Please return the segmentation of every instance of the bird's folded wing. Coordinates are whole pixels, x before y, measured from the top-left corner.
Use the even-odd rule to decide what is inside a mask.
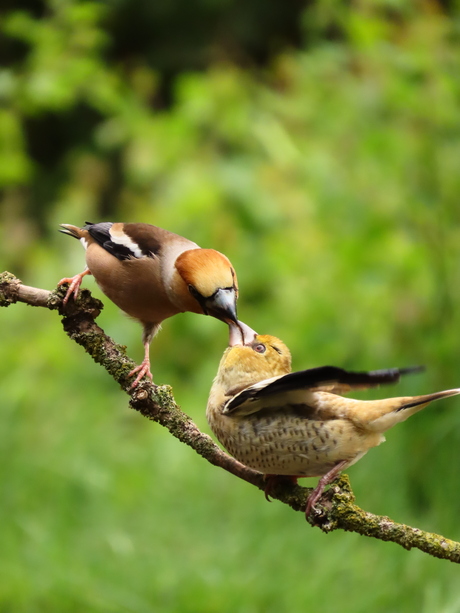
[[[364,372],[354,372],[331,366],[324,366],[287,374],[283,376],[262,381],[243,390],[227,402],[223,410],[223,414],[246,415],[262,409],[268,409],[283,406],[301,404],[305,402],[305,392],[324,391],[342,395],[353,389],[363,389],[398,382],[402,375],[420,371],[424,367],[417,366],[399,369],[395,368]]]
[[[155,256],[159,252],[161,244],[161,240],[166,232],[160,228],[146,224],[128,224],[103,222],[96,224],[87,224],[84,229],[87,230],[92,239],[112,255],[120,260]]]

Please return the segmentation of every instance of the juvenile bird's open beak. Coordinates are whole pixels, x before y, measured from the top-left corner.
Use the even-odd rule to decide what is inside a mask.
[[[258,334],[248,326],[239,320],[235,322],[228,322],[229,326],[229,346],[232,347],[236,345],[247,345],[253,342],[255,337]]]

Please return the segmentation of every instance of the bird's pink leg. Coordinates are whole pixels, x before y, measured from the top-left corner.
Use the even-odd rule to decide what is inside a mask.
[[[149,357],[150,341],[144,341],[145,356],[143,362],[138,366],[131,370],[128,376],[132,376],[138,372],[137,376],[135,380],[131,385],[131,389],[135,388],[143,377],[146,376],[153,381],[153,377],[150,368],[150,361]]]
[[[341,461],[336,465],[328,472],[322,476],[317,485],[317,486],[310,495],[307,500],[305,515],[307,519],[317,501],[321,498],[323,493],[326,486],[333,482],[343,469],[347,466],[348,462],[346,461]]]
[[[72,293],[75,301],[78,296],[79,289],[81,285],[83,277],[91,273],[87,267],[83,272],[78,274],[71,278],[63,278],[58,282],[58,286],[59,286],[65,283],[69,283],[69,287],[63,300],[63,304],[66,305]]]

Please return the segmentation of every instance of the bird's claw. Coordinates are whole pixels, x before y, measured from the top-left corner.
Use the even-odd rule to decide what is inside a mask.
[[[69,283],[69,286],[63,299],[63,304],[66,305],[72,293],[75,301],[76,300],[81,283],[81,278],[77,278],[78,276],[71,278],[62,278],[58,283],[58,287],[66,283]]]
[[[321,497],[324,490],[324,488],[321,489],[323,490],[317,491],[317,487],[309,496],[307,500],[306,508],[305,512],[305,516],[307,520],[313,511],[316,511],[315,505]]]
[[[293,476],[270,474],[265,474],[264,479],[266,483],[264,490],[264,494],[267,501],[271,503],[270,495],[272,495],[272,492],[280,482],[290,482],[297,485],[298,476]]]
[[[150,370],[150,362],[147,358],[142,363],[130,371],[128,377],[134,376],[137,372],[138,373],[136,378],[132,384],[131,389],[135,388],[144,376],[148,377],[153,383],[153,376]]]
[[[307,520],[310,515],[315,508],[315,505],[319,500],[323,494],[326,487],[332,483],[339,475],[342,470],[347,466],[347,461],[340,461],[328,472],[322,476],[318,483],[316,487],[308,497],[306,506],[305,515]]]
[[[80,287],[81,286],[83,277],[90,273],[88,269],[83,272],[78,274],[73,277],[69,278],[66,277],[60,280],[57,285],[60,286],[68,282],[69,287],[63,300],[63,305],[66,305],[71,295],[73,295],[75,301],[77,299]]]
[[[271,502],[270,496],[279,479],[278,475],[269,474],[265,474],[264,479],[266,484],[264,489],[264,493],[265,497],[268,502]]]

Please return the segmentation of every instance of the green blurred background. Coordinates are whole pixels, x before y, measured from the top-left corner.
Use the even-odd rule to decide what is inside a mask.
[[[363,370],[423,363],[428,371],[370,396],[426,393],[460,385],[458,358],[460,322],[460,6],[458,2],[384,0],[347,3],[330,0],[182,0],[114,0],[103,2],[8,0],[3,3],[0,84],[1,265],[32,285],[52,289],[59,279],[84,269],[82,246],[58,233],[57,224],[107,220],[151,222],[226,253],[237,267],[241,292],[239,317],[260,332],[278,335],[291,347],[295,369],[327,364]],[[0,354],[0,612],[132,612],[269,613],[306,611],[454,613],[460,611],[460,585],[456,565],[346,532],[325,535],[307,525],[302,515],[276,502],[268,505],[259,491],[208,464],[161,429],[128,409],[126,397],[108,375],[64,335],[55,313],[19,305],[2,310]],[[388,433],[386,442],[349,471],[358,502],[366,510],[459,540],[460,401],[454,398],[429,408]],[[155,382],[171,384],[182,407],[206,433],[205,407],[208,391],[227,340],[226,327],[213,319],[184,314],[166,322],[151,351]],[[98,323],[138,361],[142,360],[141,328],[107,303]],[[93,279],[84,284],[101,297]]]

